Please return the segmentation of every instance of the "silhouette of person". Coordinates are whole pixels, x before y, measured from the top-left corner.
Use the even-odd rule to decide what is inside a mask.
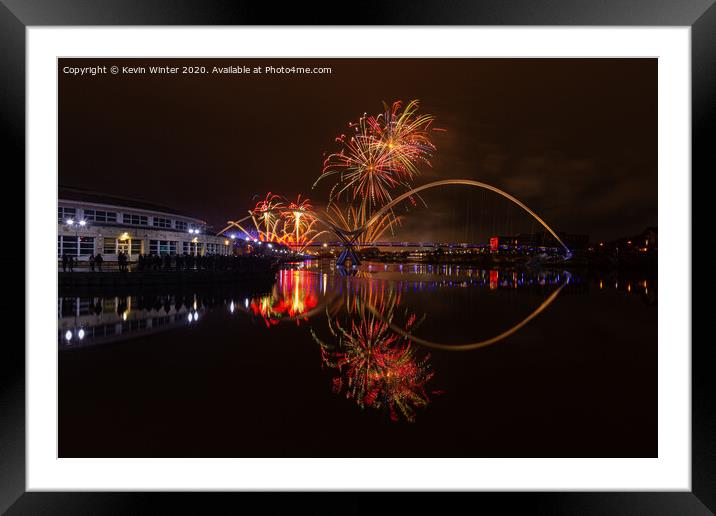
[[[89,257],[89,263],[91,272],[94,272],[95,270],[95,258],[93,254],[92,253]]]
[[[102,256],[100,253],[98,253],[95,258],[95,262],[97,266],[99,272],[103,271],[102,270],[103,257]]]
[[[69,262],[69,258],[67,254],[68,253],[63,253],[62,258],[62,260],[63,272],[67,272],[67,270]]]

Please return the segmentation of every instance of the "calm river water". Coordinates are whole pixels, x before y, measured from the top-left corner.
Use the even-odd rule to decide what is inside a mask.
[[[481,270],[463,266],[432,266],[421,264],[365,264],[352,276],[341,275],[327,262],[305,262],[279,271],[275,283],[253,291],[238,287],[94,294],[59,298],[59,453],[63,457],[654,457],[657,451],[657,279],[645,274],[588,273],[562,270]]]

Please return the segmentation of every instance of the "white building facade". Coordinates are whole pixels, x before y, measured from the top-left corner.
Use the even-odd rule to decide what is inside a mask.
[[[58,234],[57,247],[58,259],[66,254],[82,261],[88,260],[90,255],[101,254],[105,261],[116,261],[120,252],[127,253],[132,261],[136,261],[140,254],[163,255],[191,254],[198,255],[210,254],[225,255],[232,253],[231,240],[207,234],[208,227],[205,221],[182,214],[175,210],[140,201],[119,198],[74,188],[60,187],[58,194]]]

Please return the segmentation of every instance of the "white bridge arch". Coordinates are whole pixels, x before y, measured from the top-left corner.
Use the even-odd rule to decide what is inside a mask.
[[[538,215],[520,200],[505,191],[486,183],[468,179],[448,179],[431,182],[412,189],[398,196],[382,207],[367,221],[361,226],[351,230],[339,227],[334,223],[314,214],[315,218],[326,226],[344,242],[345,248],[336,264],[341,265],[349,258],[354,265],[360,262],[353,249],[356,239],[384,215],[401,202],[417,194],[422,191],[442,186],[455,185],[476,187],[493,192],[509,200],[521,208],[541,224],[563,248],[565,252],[565,259],[571,258],[571,252],[567,246],[552,228]],[[243,231],[248,234],[239,224],[252,216],[250,215],[238,221],[229,221],[229,225],[222,232],[232,226],[238,227]]]
[[[378,220],[388,211],[404,200],[425,190],[441,186],[450,185],[463,185],[472,186],[488,190],[501,195],[520,207],[528,213],[544,227],[557,241],[564,249],[567,254],[570,254],[570,250],[551,227],[531,209],[518,199],[506,192],[498,188],[488,184],[477,181],[465,179],[449,179],[432,182],[415,188],[400,195],[379,209],[360,229],[361,233]]]

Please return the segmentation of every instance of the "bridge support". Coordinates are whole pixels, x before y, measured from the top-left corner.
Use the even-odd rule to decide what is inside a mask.
[[[361,262],[355,250],[354,246],[355,242],[363,231],[361,228],[361,230],[348,232],[336,227],[332,227],[333,230],[343,243],[343,249],[336,262],[336,265],[340,267],[344,267],[348,264],[350,267],[360,265]]]
[[[340,254],[335,265],[345,267],[346,265],[351,266],[356,266],[361,264],[360,260],[352,245],[346,244],[343,250]]]

